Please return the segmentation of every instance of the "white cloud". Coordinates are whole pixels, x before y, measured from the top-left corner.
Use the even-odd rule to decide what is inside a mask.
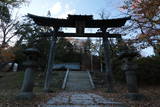
[[[54,17],[61,18],[65,18],[69,15],[67,14],[75,14],[76,10],[72,8],[69,4],[65,4],[60,2],[56,2],[58,3],[54,4],[50,11],[52,16]],[[62,7],[63,7],[63,8],[62,9]]]
[[[51,13],[55,15],[58,14],[60,11],[61,13],[62,7],[62,6],[61,2],[56,2],[52,7],[50,11],[53,12]]]
[[[66,8],[66,5],[64,11],[60,14],[57,16],[60,18],[65,18],[69,15],[67,14],[75,14],[75,11],[77,10],[73,9],[72,9],[67,6]]]
[[[52,17],[57,18],[67,18],[68,14],[75,14],[76,12],[77,11],[73,8],[72,7],[70,4],[66,3],[67,4],[60,2],[56,2],[52,7],[50,10],[51,14]],[[74,33],[75,31],[75,29],[73,28],[67,29],[69,28],[63,28],[62,31],[66,32],[70,32]]]

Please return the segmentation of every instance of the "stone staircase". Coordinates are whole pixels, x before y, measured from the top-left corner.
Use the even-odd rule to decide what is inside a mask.
[[[88,93],[87,91],[85,92],[84,90],[89,90],[94,88],[93,84],[92,79],[89,72],[85,71],[71,71],[67,70],[66,75],[64,80],[63,89],[65,89],[65,91],[60,93],[56,96],[48,100],[46,104],[43,104],[39,106],[42,107],[128,107],[126,106],[120,102],[116,102],[110,99],[107,99],[102,96],[98,95],[94,93]]]
[[[89,72],[85,71],[70,71],[67,78],[65,90],[72,91],[87,90],[93,89],[94,88],[91,82],[91,79],[89,75]]]

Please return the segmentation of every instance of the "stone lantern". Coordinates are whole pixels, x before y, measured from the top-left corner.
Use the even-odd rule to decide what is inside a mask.
[[[143,95],[141,94],[139,94],[138,89],[137,79],[136,72],[135,72],[137,68],[137,66],[134,62],[134,60],[133,62],[134,58],[139,54],[135,51],[136,50],[130,49],[126,46],[127,47],[124,47],[122,51],[119,55],[123,62],[122,69],[125,73],[126,79],[127,84],[128,92],[125,96],[130,99],[133,100],[139,100],[143,98]]]
[[[39,54],[39,51],[37,49],[33,48],[29,48],[25,50],[24,54],[26,54],[27,58],[27,59],[23,64],[26,68],[25,67],[25,71],[23,83],[21,89],[21,91],[17,97],[19,99],[29,99],[33,98],[34,94],[33,95],[34,81],[34,71],[37,66],[37,62]]]

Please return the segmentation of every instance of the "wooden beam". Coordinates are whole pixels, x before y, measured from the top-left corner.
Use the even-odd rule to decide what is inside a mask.
[[[104,34],[100,33],[102,32],[94,33],[88,33],[80,34],[72,33],[68,33],[58,32],[57,36],[60,37],[95,37],[95,38],[99,37],[103,37]],[[109,38],[121,38],[121,34],[110,34],[106,33],[106,36]],[[45,37],[49,37],[53,35],[54,34],[48,33],[41,33],[40,35]]]
[[[47,26],[58,27],[56,26],[61,27],[76,27],[76,21],[80,21],[76,18],[75,20],[65,19],[52,18],[48,17],[36,16],[37,15],[28,14],[29,17],[33,19],[35,23],[41,26]],[[131,18],[129,17],[123,17],[125,18],[109,19],[105,19],[101,20],[101,19],[96,20],[98,19],[95,20],[90,18],[87,20],[85,20],[85,28],[95,28],[108,27],[106,28],[115,27],[119,27],[124,26],[125,22]],[[81,18],[83,16],[76,16]]]

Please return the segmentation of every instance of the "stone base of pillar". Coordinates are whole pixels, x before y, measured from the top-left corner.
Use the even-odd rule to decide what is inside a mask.
[[[141,100],[145,99],[145,96],[143,94],[137,93],[128,93],[124,95],[125,97],[126,98],[132,100]]]
[[[18,93],[20,94],[16,96],[16,99],[21,100],[30,100],[36,95],[32,93],[34,92],[20,92],[22,93]]]

